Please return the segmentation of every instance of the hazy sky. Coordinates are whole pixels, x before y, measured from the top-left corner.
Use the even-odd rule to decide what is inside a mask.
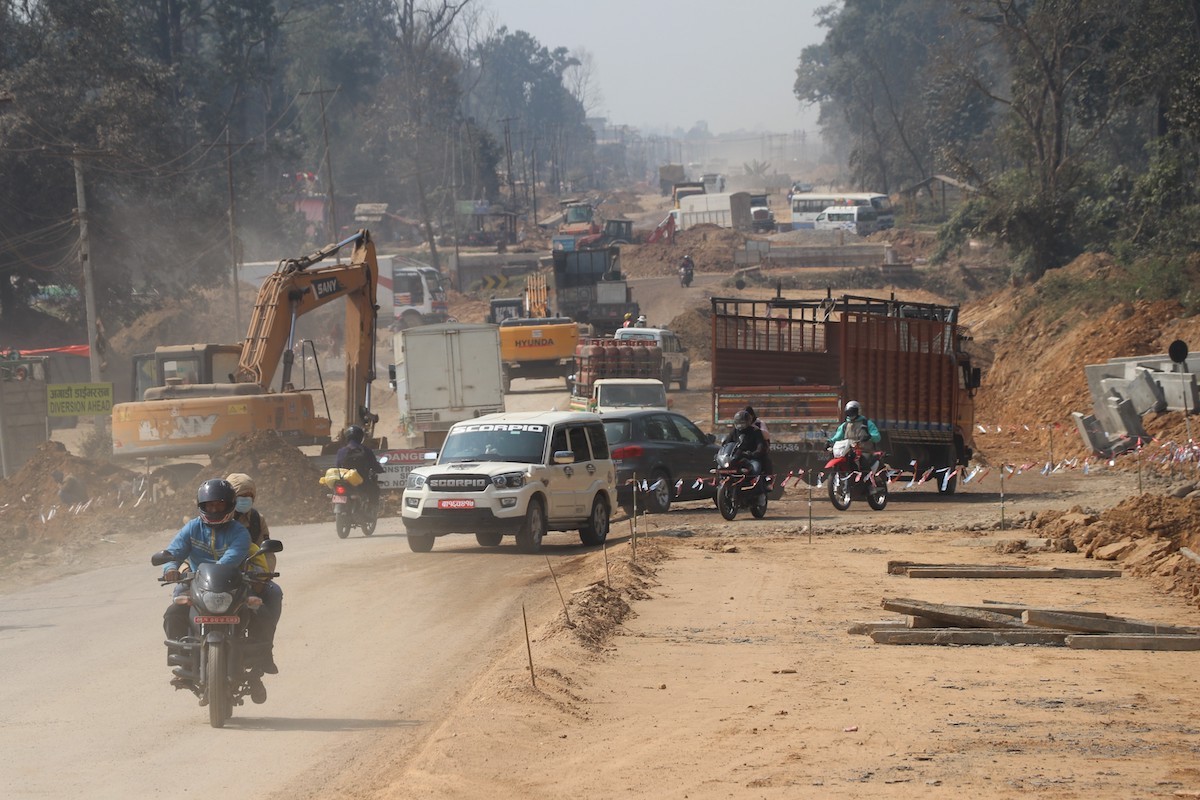
[[[815,10],[837,0],[541,0],[480,0],[494,15],[496,24],[527,31],[546,47],[584,48],[593,54],[594,79],[603,97],[593,114],[608,117],[611,123],[632,125],[646,132],[689,128],[703,119],[713,134],[741,130],[783,133],[799,129],[816,130],[816,108],[802,109],[793,93],[796,66],[802,47],[822,41],[827,30],[816,25]]]

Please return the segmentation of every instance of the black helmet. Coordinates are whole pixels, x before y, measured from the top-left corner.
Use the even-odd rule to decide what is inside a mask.
[[[852,419],[860,415],[860,405],[857,401],[851,400],[845,405],[845,414],[848,419]]]
[[[200,515],[203,521],[211,525],[223,524],[231,519],[235,511],[236,493],[231,483],[223,479],[211,479],[202,483],[197,492],[197,505],[200,509]],[[210,512],[204,509],[204,504],[216,501],[223,502],[223,509],[217,512]]]
[[[350,425],[345,431],[344,435],[346,440],[362,444],[365,437],[365,432],[362,427],[355,425]]]
[[[733,424],[735,428],[740,431],[747,429],[751,423],[750,417],[745,410],[740,410],[733,416]]]

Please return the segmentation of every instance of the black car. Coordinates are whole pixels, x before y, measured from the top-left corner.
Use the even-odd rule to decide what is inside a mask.
[[[674,501],[712,499],[716,493],[711,472],[718,447],[712,434],[706,434],[683,415],[665,410],[644,410],[621,413],[607,413],[602,416],[611,451],[611,457],[617,469],[617,485],[618,502],[627,513],[633,509],[634,477],[639,486],[646,486],[649,490],[638,492],[637,503],[639,513],[644,508],[651,513],[665,513]]]

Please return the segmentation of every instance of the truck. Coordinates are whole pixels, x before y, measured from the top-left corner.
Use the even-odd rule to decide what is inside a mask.
[[[660,165],[658,169],[660,191],[663,196],[671,196],[674,185],[686,181],[686,175],[684,164],[667,164],[665,165]]]
[[[673,184],[671,193],[674,208],[679,209],[684,198],[696,195],[701,195],[705,193],[705,187],[703,182],[695,181],[691,182],[685,181],[681,181]]]
[[[886,463],[902,477],[934,478],[939,492],[949,494],[955,492],[958,468],[966,466],[973,455],[974,396],[980,384],[980,369],[974,366],[966,346],[970,333],[959,324],[958,306],[844,295],[789,300],[778,293],[771,299],[712,298],[712,416],[714,426],[729,426],[736,411],[752,406],[771,431],[771,449],[776,471],[814,476],[826,461],[826,443],[840,422],[846,401],[857,400],[880,430]]]
[[[595,334],[601,336],[612,333],[621,326],[628,314],[636,318],[639,313],[639,306],[632,298],[632,290],[624,279],[620,269],[620,248],[615,245],[604,248],[583,248],[572,251],[556,251],[552,253],[553,275],[553,289],[557,314],[591,326]]]
[[[752,227],[755,232],[774,232],[776,225],[775,217],[769,205],[769,193],[755,194],[751,193],[750,198],[750,206]]]
[[[570,408],[577,410],[596,410],[599,406],[648,407],[667,408],[665,384],[660,380],[663,370],[662,350],[653,339],[626,340],[604,337],[582,339],[575,350],[575,369],[571,389]]]
[[[504,411],[504,402],[499,355],[499,327],[489,324],[443,323],[402,330],[394,334],[395,364],[389,367],[389,377],[398,401],[401,432],[407,439],[406,446],[439,449],[448,431],[455,422]]]
[[[295,446],[321,445],[324,453],[334,451],[339,443],[330,437],[331,419],[314,411],[314,394],[326,395],[323,382],[314,387],[294,386],[292,371],[299,343],[295,339],[295,319],[341,297],[347,300],[344,324],[345,408],[342,429],[354,423],[363,427],[372,446],[386,447],[386,440],[373,436],[378,416],[371,411],[371,385],[375,378],[378,267],[373,240],[366,229],[304,257],[284,259],[261,285],[246,336],[240,345],[202,344],[179,347],[161,347],[134,360],[134,384],[143,386],[132,401],[112,406],[113,455],[118,458],[211,455],[232,440],[262,430],[275,430]],[[348,263],[316,266],[348,245],[354,245]]]
[[[549,289],[545,273],[535,273],[527,276],[525,289],[520,297],[492,298],[487,321],[500,326],[500,341],[499,346],[503,392],[510,392],[513,379],[562,379],[570,387],[569,377],[573,371],[573,358],[579,335],[578,325],[571,318],[551,315],[549,304]]]
[[[448,307],[445,276],[432,266],[413,259],[395,256],[392,262],[391,280],[393,295],[393,311],[396,327],[402,329],[412,328],[421,325],[445,322],[448,318]]]
[[[713,224],[726,228],[749,232],[754,227],[749,193],[742,192],[715,194],[702,194],[687,196],[681,199],[677,210],[672,212],[676,217],[676,226],[678,230],[685,230],[699,224]]]

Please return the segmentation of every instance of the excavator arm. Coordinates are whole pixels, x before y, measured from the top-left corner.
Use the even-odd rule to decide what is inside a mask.
[[[285,260],[261,285],[234,379],[239,383],[254,383],[267,390],[273,381],[276,369],[282,361],[281,383],[285,392],[290,388],[297,320],[301,316],[339,298],[347,298],[344,332],[346,375],[345,380],[346,398],[344,427],[353,424],[363,425],[370,436],[377,417],[370,413],[370,390],[375,374],[378,268],[375,247],[368,231],[361,230],[351,237],[301,258]],[[354,245],[348,262],[316,267],[318,263],[335,254],[348,244]]]

